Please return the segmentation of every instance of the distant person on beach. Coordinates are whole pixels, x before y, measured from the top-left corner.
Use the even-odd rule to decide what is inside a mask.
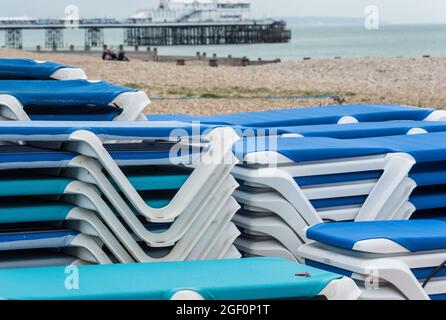
[[[125,51],[121,50],[120,50],[118,54],[118,61],[130,61],[125,54]]]
[[[102,60],[113,61],[130,61],[126,56],[124,51],[120,50],[118,54],[117,54],[109,49],[103,51],[102,58]]]
[[[117,60],[117,57],[116,53],[115,53],[109,49],[108,49],[104,51],[102,57],[103,60]]]

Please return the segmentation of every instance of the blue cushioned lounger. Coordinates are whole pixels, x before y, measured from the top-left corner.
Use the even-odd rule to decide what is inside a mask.
[[[76,230],[94,230],[95,234],[106,246],[113,254],[119,262],[126,263],[135,261],[130,257],[122,246],[99,218],[97,213],[87,210],[91,207],[82,208],[75,204],[75,199],[70,202],[66,202],[63,196],[68,193],[70,186],[76,184],[76,180],[67,178],[55,176],[41,175],[27,171],[2,171],[0,175],[0,227],[5,224],[32,223],[50,222],[55,223],[61,223]],[[21,163],[23,167],[28,167],[25,163]],[[47,200],[49,197],[54,200]],[[20,165],[16,163],[16,168]]]
[[[62,248],[69,247],[71,243],[78,234],[80,233],[72,230],[58,230],[54,231],[40,231],[18,232],[0,232],[0,250],[3,251],[48,248]]]
[[[402,152],[407,153],[414,157],[418,163],[423,162],[432,162],[445,160],[446,154],[446,146],[443,141],[446,137],[446,132],[438,132],[429,134],[415,135],[409,135],[367,138],[346,140],[321,137],[298,138],[277,138],[277,146],[271,147],[247,142],[250,138],[246,138],[236,145],[234,149],[237,157],[242,161],[248,153],[252,153],[266,151],[276,151],[296,163],[303,162],[356,157]]]
[[[22,228],[17,231],[0,231],[0,251],[7,251],[9,252],[23,250],[52,249],[65,250],[71,250],[74,248],[87,252],[91,263],[106,264],[112,263],[112,261],[102,249],[95,238],[70,229],[62,229],[58,230],[53,228],[48,228],[26,230]]]
[[[279,135],[296,134],[306,137],[328,137],[340,139],[358,139],[370,137],[401,135],[405,135],[415,129],[421,129],[430,132],[441,132],[446,131],[446,122],[442,121],[411,121],[406,120],[404,121],[370,122],[363,122],[352,124],[347,124],[339,125],[335,124],[283,127],[263,129],[253,129],[252,132],[258,135],[275,133]],[[248,135],[250,131],[247,129],[243,134]]]
[[[58,79],[62,80],[73,79],[84,79],[87,77],[81,69],[70,66],[49,62],[38,61],[26,59],[0,59],[0,80],[43,80]]]
[[[279,138],[270,145],[262,145],[262,138],[244,138],[235,149],[236,154],[246,165],[234,168],[233,174],[243,187],[234,195],[244,209],[257,212],[243,232],[246,239],[262,229],[261,236],[278,240],[274,233],[280,228],[287,228],[300,236],[305,227],[325,221],[405,220],[410,218],[415,211],[438,210],[446,207],[445,194],[446,177],[445,172],[446,164],[445,133],[440,122],[434,123],[427,122],[420,124],[435,127],[441,131],[423,134],[386,136],[389,132],[383,132],[384,136],[346,139],[346,136],[338,135],[340,139],[323,137]],[[413,123],[398,121],[378,124],[363,123],[355,124],[363,128],[372,127],[378,130],[392,128],[391,135],[399,130],[406,131]],[[353,125],[333,126],[332,132],[352,134],[348,127]],[[268,228],[259,215],[274,215],[275,219]],[[294,252],[299,244],[285,246],[288,252]],[[284,248],[276,247],[277,255]],[[251,250],[249,254],[257,254]],[[418,218],[424,217],[419,213]],[[245,242],[244,247],[249,248]]]
[[[151,102],[144,92],[101,81],[95,82],[84,80],[51,81],[39,80],[22,81],[12,80],[7,80],[0,83],[0,103],[3,109],[3,116],[18,120],[84,120],[88,121],[101,120],[122,120],[133,121],[141,118],[144,108]]]
[[[166,246],[175,245],[174,255],[164,258],[169,259],[176,257],[181,260],[187,257],[187,253],[202,238],[197,235],[204,235],[208,226],[217,218],[226,220],[229,214],[234,214],[237,209],[230,201],[232,191],[237,185],[229,173],[235,162],[231,153],[232,141],[237,138],[231,129],[219,128],[208,133],[216,139],[207,148],[194,148],[199,155],[203,154],[211,159],[211,164],[201,164],[195,161],[195,169],[191,174],[176,176],[172,175],[163,177],[144,175],[130,175],[130,180],[119,166],[137,166],[159,164],[171,164],[170,149],[172,145],[161,144],[161,151],[152,151],[153,145],[149,144],[147,148],[141,143],[128,144],[128,140],[154,140],[162,138],[171,138],[172,130],[180,131],[180,137],[189,136],[200,137],[208,128],[179,123],[171,124],[165,122],[160,125],[146,122],[129,123],[125,122],[81,122],[76,124],[64,122],[4,122],[0,125],[4,131],[0,135],[3,140],[45,141],[49,142],[78,141],[75,136],[79,135],[80,141],[77,145],[89,144],[92,149],[84,154],[89,158],[72,157],[73,153],[68,153],[64,164],[75,179],[85,179],[89,184],[93,178],[102,192],[138,236],[151,246]],[[107,223],[120,240],[125,242],[135,259],[139,261],[152,261],[137,246],[126,228],[122,225],[103,199],[93,195],[96,209],[103,219],[111,219]],[[156,180],[163,183],[162,189],[176,191],[179,185],[181,188],[169,202],[170,198],[147,198],[138,192],[151,191],[147,184]],[[139,214],[146,217],[153,223],[176,221],[168,231],[161,234],[148,232],[138,219]],[[43,167],[56,164],[45,162],[46,152],[42,152],[35,160],[30,154],[28,159],[34,165]],[[105,140],[123,140],[127,142],[123,145],[103,144],[98,138]],[[91,190],[87,188],[76,188],[74,184],[72,188],[67,188],[67,192],[79,194],[79,190]],[[4,168],[13,168],[14,163],[8,163],[7,154],[3,154]],[[211,153],[215,146],[221,147],[220,140],[226,145],[222,150]],[[230,162],[222,166],[220,158],[230,156]],[[88,149],[81,148],[77,149],[81,154]],[[225,136],[229,133],[229,139],[221,140]],[[186,156],[189,158],[189,147]],[[131,180],[136,180],[135,186]],[[84,173],[89,173],[89,178]]]
[[[311,227],[307,230],[307,237],[315,242],[302,246],[299,250],[299,254],[306,259],[306,263],[315,267],[333,271],[356,279],[371,274],[375,274],[375,281],[381,282],[381,286],[373,292],[370,288],[363,287],[363,298],[420,299],[434,298],[438,299],[446,293],[446,283],[444,279],[446,268],[436,268],[445,262],[446,254],[446,222],[437,220],[412,220],[408,221],[384,221],[322,224]],[[333,248],[338,248],[335,254]]]
[[[200,296],[205,299],[214,300],[251,300],[313,298],[329,295],[329,299],[344,298],[356,299],[357,290],[353,284],[341,276],[283,260],[266,258],[218,261],[183,262],[97,266],[79,267],[79,290],[66,290],[63,285],[67,276],[64,268],[54,268],[7,270],[0,270],[0,297],[4,299],[20,300],[37,299],[117,299],[164,300],[184,298],[196,298]]]
[[[234,114],[215,116],[201,116],[175,115],[148,115],[149,121],[181,121],[186,122],[197,121],[209,124],[220,124],[244,127],[283,127],[327,124],[336,124],[342,119],[346,117],[352,117],[360,122],[378,122],[396,120],[415,120],[420,121],[425,119],[434,111],[430,109],[423,109],[412,107],[393,105],[348,105],[344,106],[330,106],[266,111]]]

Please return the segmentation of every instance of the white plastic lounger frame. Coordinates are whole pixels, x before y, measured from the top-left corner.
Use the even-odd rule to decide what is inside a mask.
[[[252,194],[241,190],[235,190],[234,196],[244,209],[255,212],[275,214],[288,224],[292,230],[298,234],[301,239],[306,239],[306,235],[305,231],[307,227],[324,222],[317,215],[309,217],[308,221],[305,221],[303,217],[289,202],[276,192],[264,192],[256,194]]]
[[[71,161],[68,165],[69,169],[61,171],[61,174],[67,176],[96,185],[106,197],[137,236],[151,246],[164,246],[172,245],[182,237],[185,233],[189,231],[195,221],[200,218],[200,212],[203,212],[212,194],[216,192],[220,185],[229,175],[233,165],[221,165],[215,169],[211,176],[202,187],[202,192],[198,194],[195,199],[189,199],[184,211],[179,217],[177,217],[168,230],[161,233],[153,233],[148,231],[140,222],[135,213],[124,200],[107,177],[103,173],[102,168],[96,160],[83,156],[78,156]]]
[[[272,257],[283,258],[291,261],[300,262],[295,256],[276,240],[272,239],[264,240],[257,240],[253,241],[252,239],[242,236],[235,241],[235,245],[238,250],[251,256],[260,257]]]
[[[366,247],[382,247],[381,254],[379,254],[379,250],[374,250],[376,254],[349,251],[313,243],[302,246],[299,250],[299,255],[306,259],[317,261],[323,263],[328,263],[332,266],[353,272],[353,278],[360,280],[375,274],[381,280],[393,285],[396,288],[408,299],[413,300],[428,300],[429,296],[411,271],[411,269],[422,268],[431,268],[441,265],[446,259],[446,251],[433,251],[415,254],[408,252],[408,250],[389,240],[378,239],[364,241],[357,243],[354,247],[363,246],[366,251]]]
[[[235,190],[234,196],[244,209],[255,213],[266,214],[273,214],[277,216],[287,223],[292,230],[298,234],[301,239],[306,239],[305,230],[308,226],[316,225],[325,221],[346,221],[355,220],[362,207],[359,205],[319,209],[316,216],[301,214],[288,201],[275,191],[267,192],[252,193],[240,190]],[[399,199],[408,198],[408,193],[415,187],[411,182],[407,187],[405,182],[394,192],[396,201],[391,201],[384,207],[383,212],[395,212],[391,215],[387,215],[387,220],[408,220],[416,209],[412,204],[407,201],[401,204]],[[404,193],[399,197],[400,191]],[[412,181],[410,178],[406,181]],[[309,219],[306,222],[305,218]]]
[[[235,225],[231,223],[227,225],[224,232],[225,236],[220,238],[216,243],[213,249],[206,255],[205,260],[219,260],[224,259],[226,253],[233,245],[236,239],[240,236],[240,232]]]
[[[113,254],[120,263],[130,263],[134,261],[110,231],[97,216],[97,213],[82,208],[76,207],[69,212],[66,218],[68,226],[84,234],[96,237],[98,237]]]
[[[150,100],[145,93],[141,91],[135,92],[125,92],[116,97],[110,104],[111,105],[118,107],[122,110],[121,114],[116,117],[113,121],[147,121],[147,119],[144,115],[144,109],[151,103]],[[0,120],[6,120],[29,121],[31,120],[28,114],[24,111],[24,107],[21,102],[11,95],[4,94],[0,94]]]
[[[105,252],[102,249],[102,242],[98,238],[81,233],[74,238],[70,243],[69,247],[65,248],[65,252],[72,252],[72,255],[77,257],[83,260],[99,264],[112,264],[112,262]]]
[[[67,145],[68,149],[90,157],[96,158],[137,211],[148,219],[153,222],[162,222],[171,221],[184,213],[188,206],[191,199],[195,199],[205,191],[204,187],[209,180],[223,167],[232,167],[238,162],[232,152],[232,146],[239,138],[233,129],[229,128],[217,128],[210,132],[204,139],[210,142],[210,148],[202,155],[202,163],[197,166],[189,178],[172,200],[169,205],[161,209],[155,209],[148,206],[141,197],[113,159],[104,147],[102,141],[95,135],[88,131],[82,130],[71,134],[69,141],[74,142]]]
[[[87,76],[83,70],[79,68],[61,68],[56,71],[50,76],[52,79],[59,80],[87,80]]]
[[[69,196],[65,196],[65,201],[72,202],[78,206],[96,211],[136,261],[140,262],[165,261],[186,260],[192,249],[201,239],[211,223],[217,216],[228,210],[225,206],[226,200],[230,198],[237,185],[234,179],[230,176],[228,176],[217,191],[210,199],[208,206],[204,208],[205,212],[201,213],[205,218],[195,224],[194,228],[198,232],[188,232],[177,242],[171,251],[167,256],[160,259],[153,258],[147,255],[128,231],[116,215],[108,206],[94,187],[83,182],[76,181],[68,185],[64,194],[72,194]],[[228,208],[231,213],[234,208]]]
[[[324,297],[328,300],[338,300],[342,301],[351,300],[356,300],[361,296],[361,291],[351,279],[344,276],[343,278],[336,280],[331,281],[317,296]]]
[[[379,288],[370,288],[365,285],[363,281],[356,281],[358,286],[362,293],[358,300],[377,300],[381,301],[386,300],[407,300],[407,298],[396,288],[390,284],[386,283],[379,283]],[[446,292],[446,280],[433,280],[428,283],[424,289],[429,296],[440,295],[444,295]]]
[[[214,246],[220,238],[225,238],[228,236],[226,228],[230,223],[236,213],[240,208],[240,207],[233,197],[230,197],[225,206],[226,210],[225,214],[219,215],[212,223],[209,227],[199,244],[194,247],[189,256],[189,260],[204,260],[209,253],[210,252],[215,250]]]
[[[152,222],[170,222],[184,213],[190,203],[201,196],[206,199],[203,191],[207,191],[205,188],[210,181],[221,179],[221,176],[216,178],[218,172],[222,172],[232,167],[238,162],[232,152],[232,146],[239,138],[233,129],[229,128],[218,128],[211,131],[204,139],[210,142],[210,148],[201,156],[202,162],[197,165],[189,178],[172,200],[169,205],[161,209],[150,208],[144,201],[108,152],[104,147],[101,139],[90,131],[80,130],[73,133],[67,138],[63,136],[49,135],[16,135],[12,139],[33,142],[39,142],[43,141],[54,142],[66,142],[65,149],[76,152],[85,156],[95,158],[107,172],[119,188],[140,214],[144,216]],[[121,139],[128,142],[129,137]],[[6,140],[11,139],[9,135]],[[0,140],[5,140],[1,136]]]
[[[255,184],[276,190],[300,212],[307,221],[319,216],[310,202],[306,192],[314,199],[341,197],[354,195],[358,193],[362,195],[369,191],[368,197],[358,213],[355,221],[370,221],[383,214],[388,202],[393,199],[394,193],[408,176],[409,172],[416,162],[410,155],[403,153],[394,153],[383,155],[341,159],[325,161],[294,164],[291,160],[279,155],[279,166],[250,169],[238,166],[231,171],[235,178],[246,181],[251,184]],[[293,178],[302,177],[358,172],[383,170],[383,174],[373,186],[369,180],[359,187],[358,182],[345,186],[341,185],[337,188],[309,189],[303,190]],[[269,159],[278,159],[276,154],[271,158],[271,152],[261,152],[246,155],[244,161],[250,164],[269,165]],[[402,205],[408,198],[412,190],[406,190],[406,194],[396,201]]]
[[[255,217],[239,214],[234,217],[234,224],[243,230],[243,234],[250,236],[266,236],[278,241],[292,254],[297,257],[297,250],[304,242],[286,223],[276,216],[269,216]]]
[[[201,197],[192,203],[182,215],[175,220],[167,231],[160,233],[148,231],[135,214],[129,207],[103,173],[101,168],[96,160],[83,156],[77,156],[67,165],[68,169],[62,169],[57,168],[51,169],[46,168],[45,164],[38,166],[41,172],[52,174],[67,176],[87,183],[83,189],[79,187],[79,182],[74,181],[68,185],[63,193],[68,195],[72,194],[83,195],[91,201],[95,200],[99,203],[92,207],[96,208],[103,205],[103,201],[97,199],[97,191],[88,184],[91,183],[97,186],[107,197],[110,202],[115,205],[117,211],[138,237],[152,247],[165,247],[173,245],[184,236],[186,232],[195,233],[204,220],[209,219],[209,201],[221,188],[225,183],[232,183],[235,189],[238,185],[229,173],[232,166],[221,166],[219,171],[223,170],[223,172],[215,172],[213,177],[207,183],[205,187],[208,192],[202,192],[206,197]],[[8,164],[4,167],[8,168]]]
[[[229,250],[225,253],[225,255],[223,259],[238,259],[242,258],[242,256],[241,254],[234,245],[232,245]]]

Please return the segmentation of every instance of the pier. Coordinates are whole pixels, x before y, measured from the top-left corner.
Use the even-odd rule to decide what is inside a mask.
[[[162,23],[140,22],[129,19],[121,21],[114,19],[83,19],[74,22],[76,27],[85,30],[85,47],[91,48],[103,46],[103,33],[105,29],[124,29],[124,41],[126,46],[158,46],[181,45],[202,45],[235,44],[273,43],[289,42],[291,38],[291,31],[286,29],[286,22],[267,19],[263,20],[256,20],[216,22],[168,22]],[[72,24],[62,19],[22,19],[10,20],[0,20],[0,30],[5,31],[5,47],[23,49],[23,33],[27,30],[45,30],[45,38],[42,42],[46,48],[61,48],[65,47],[64,38],[64,30]]]

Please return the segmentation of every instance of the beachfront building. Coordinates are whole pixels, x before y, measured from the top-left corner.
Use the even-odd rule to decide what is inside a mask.
[[[251,19],[251,2],[244,0],[161,0],[157,9],[147,9],[141,10],[131,17],[132,20],[140,22],[150,22],[154,23],[169,22],[230,22],[247,20]]]
[[[101,47],[104,43],[103,33],[105,29],[114,29],[124,31],[124,45],[133,47],[146,46],[191,45],[241,44],[289,42],[291,38],[291,31],[287,29],[284,21],[278,21],[271,19],[263,19],[259,20],[251,18],[251,3],[247,0],[161,0],[157,9],[149,10],[141,10],[128,19],[120,20],[112,18],[94,19],[80,18],[75,27],[85,30],[85,50],[89,50],[94,47]],[[39,19],[24,17],[16,18],[0,18],[0,31],[5,33],[5,46],[12,48],[23,48],[23,30],[44,30],[45,34],[44,47],[54,50],[64,47],[64,32],[71,25],[71,21],[66,19]],[[36,50],[41,50],[39,45]]]

